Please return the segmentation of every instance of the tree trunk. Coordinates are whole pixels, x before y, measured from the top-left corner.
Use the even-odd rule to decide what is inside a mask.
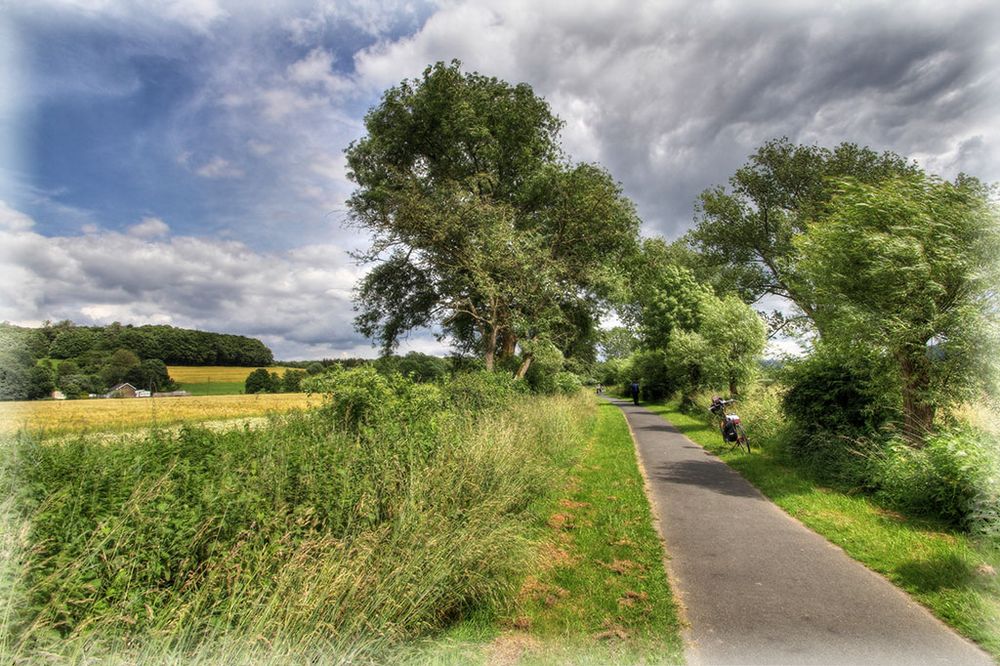
[[[501,358],[506,359],[511,357],[516,353],[517,338],[511,331],[505,330],[501,338]]]
[[[515,375],[515,379],[523,379],[528,371],[532,362],[533,358],[533,354],[529,353],[526,353]]]
[[[935,411],[935,405],[927,400],[926,392],[930,384],[926,363],[912,358],[904,353],[897,354],[897,359],[900,365],[902,384],[903,412],[903,436],[910,445],[916,448],[921,448],[932,428]]]
[[[497,336],[497,330],[495,326],[491,326],[489,334],[486,336],[485,349],[485,365],[487,371],[493,371],[496,348]]]
[[[735,377],[730,377],[729,382],[729,391],[730,397],[734,397],[738,395],[737,385]]]

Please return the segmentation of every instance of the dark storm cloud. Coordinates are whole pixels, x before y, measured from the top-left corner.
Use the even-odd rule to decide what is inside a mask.
[[[917,158],[930,170],[949,177],[964,169],[990,180],[999,179],[996,117],[997,64],[994,43],[1000,7],[994,3],[841,3],[833,7],[817,3],[552,3],[539,8],[523,3],[451,6],[430,19],[415,37],[365,53],[358,59],[362,70],[379,76],[382,83],[414,73],[414,64],[459,56],[468,67],[533,85],[566,121],[565,142],[575,158],[601,161],[625,186],[647,223],[646,232],[676,237],[691,225],[694,201],[702,189],[725,181],[762,142],[777,137],[830,146],[847,140]]]

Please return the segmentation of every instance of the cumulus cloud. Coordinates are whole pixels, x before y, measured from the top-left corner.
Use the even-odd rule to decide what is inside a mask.
[[[24,322],[66,318],[81,322],[164,323],[178,326],[249,335],[263,339],[281,359],[374,355],[371,344],[352,329],[352,288],[363,272],[335,245],[313,245],[279,253],[258,253],[240,242],[177,236],[163,237],[167,230],[165,223],[152,217],[122,233],[102,231],[82,236],[44,236],[33,231],[30,218],[2,204],[0,220],[16,220],[0,227],[0,272],[6,285],[4,302],[0,302],[0,320]],[[411,345],[441,351],[441,347],[426,336],[416,336]],[[158,233],[131,233],[142,225]]]
[[[145,217],[138,223],[128,228],[127,233],[132,236],[145,239],[161,237],[167,235],[170,230],[169,226],[161,219],[154,217]],[[96,227],[92,227],[89,231],[96,231]]]

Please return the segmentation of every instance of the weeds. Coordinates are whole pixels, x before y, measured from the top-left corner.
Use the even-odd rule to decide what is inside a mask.
[[[495,612],[510,604],[535,553],[528,511],[552,489],[585,425],[579,414],[593,408],[585,397],[502,402],[481,414],[448,404],[439,388],[401,387],[422,408],[378,410],[361,419],[345,418],[332,401],[330,410],[274,418],[269,427],[222,433],[188,426],[179,432],[162,432],[108,446],[82,440],[46,443],[27,436],[9,444],[3,476],[13,486],[6,516],[15,523],[4,534],[23,533],[20,567],[5,578],[7,612],[2,629],[8,658],[18,660],[48,653],[67,661],[98,654],[103,661],[280,661],[310,657],[326,662],[374,660],[404,639],[430,632],[472,612]]]

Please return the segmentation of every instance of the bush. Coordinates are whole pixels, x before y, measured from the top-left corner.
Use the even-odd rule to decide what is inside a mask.
[[[271,374],[266,369],[258,368],[250,373],[245,381],[244,391],[246,394],[265,393],[274,392],[275,389]]]
[[[869,463],[873,456],[878,456],[888,437],[884,429],[897,413],[896,407],[898,400],[885,386],[885,375],[883,365],[878,358],[845,358],[831,350],[819,349],[807,358],[790,364],[780,373],[787,389],[781,402],[790,426],[783,441],[788,453],[800,466],[809,470],[819,479],[855,487],[874,488],[875,483]]]
[[[634,354],[631,358],[628,369],[619,375],[624,381],[626,396],[628,392],[628,386],[633,379],[639,381],[642,400],[653,402],[659,401],[670,397],[677,389],[676,377],[669,372],[666,362],[666,354],[662,351],[647,351]]]
[[[583,385],[579,377],[575,373],[565,371],[557,373],[553,378],[553,382],[556,392],[563,395],[575,395],[582,389]]]
[[[527,388],[523,382],[517,382],[507,372],[489,372],[484,370],[477,372],[467,372],[458,374],[449,382],[444,385],[444,395],[449,404],[460,409],[479,411],[509,406],[516,396],[525,392]]]
[[[990,537],[1000,537],[1000,456],[997,451],[994,436],[967,426],[956,426],[929,438],[924,448],[917,449],[897,439],[893,441],[877,459],[876,475],[879,496],[893,506],[911,513],[939,517],[961,528]]]

